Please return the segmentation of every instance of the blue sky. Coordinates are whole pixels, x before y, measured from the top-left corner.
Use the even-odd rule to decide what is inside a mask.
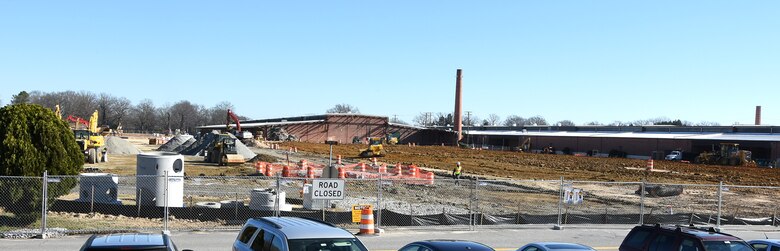
[[[529,116],[541,115],[551,122],[567,119],[578,123],[624,121],[662,117],[692,121],[714,121],[724,125],[753,123],[755,105],[763,105],[763,124],[779,124],[780,100],[780,1],[245,1],[0,1],[0,99],[4,103],[21,90],[59,91],[66,90],[87,90],[127,97],[135,103],[147,97],[159,105],[186,99],[209,107],[223,100],[233,103],[240,115],[256,118],[320,114],[339,102],[357,106],[363,114],[396,116],[409,122],[420,112],[452,112],[454,105],[454,82],[456,68],[464,69],[464,109],[484,119],[488,114]]]

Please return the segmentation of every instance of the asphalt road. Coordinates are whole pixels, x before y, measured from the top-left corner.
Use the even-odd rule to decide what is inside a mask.
[[[389,251],[396,250],[405,244],[413,241],[431,239],[462,239],[480,242],[493,247],[499,251],[507,251],[514,250],[527,243],[537,241],[550,241],[573,242],[589,245],[599,250],[616,250],[619,245],[632,226],[624,225],[607,225],[605,226],[568,226],[563,230],[553,230],[548,226],[525,226],[513,229],[479,229],[475,231],[453,231],[445,229],[391,229],[379,236],[359,237],[364,244],[372,251]],[[196,231],[192,232],[173,232],[172,236],[180,249],[205,250],[229,250],[237,234],[237,231]],[[50,250],[55,251],[78,250],[88,237],[88,235],[63,237],[54,239],[6,240],[0,240],[0,250]],[[770,227],[727,227],[722,230],[745,239],[780,238],[780,228]]]

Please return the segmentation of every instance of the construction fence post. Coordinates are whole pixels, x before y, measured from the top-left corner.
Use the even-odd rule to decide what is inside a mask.
[[[644,205],[645,207],[644,201],[645,197],[646,181],[647,180],[643,179],[640,186],[641,191],[640,192],[640,206],[639,225],[645,224],[644,223]]]
[[[468,208],[469,214],[469,230],[473,230],[475,228],[473,228],[475,224],[474,215],[473,205],[475,202],[476,198],[474,188],[474,186],[471,186],[469,200],[469,204]],[[458,181],[456,178],[455,182],[457,183]]]
[[[42,185],[41,208],[42,208],[41,215],[41,239],[46,239],[47,219],[47,200],[48,194],[47,196],[48,190],[48,175],[47,171],[44,171],[42,178]]]
[[[382,215],[382,176],[382,172],[379,172],[379,176],[378,180],[377,191],[377,219],[375,228],[380,229],[381,229]]]
[[[279,195],[282,191],[282,180],[281,182],[282,177],[282,173],[278,172],[276,172],[276,199],[274,203],[274,216],[278,217],[282,215],[281,208],[281,202],[278,200],[282,197]]]
[[[722,211],[721,213],[722,207],[722,197],[723,183],[724,182],[720,181],[718,186],[717,197],[718,195],[717,214],[717,220],[716,227],[719,228],[720,228],[721,224],[721,219]]]
[[[164,200],[164,213],[163,218],[164,216],[163,223],[163,231],[167,232],[169,230],[168,226],[169,214],[168,202],[169,202],[168,198],[169,194],[168,187],[168,170],[164,171]]]
[[[561,176],[559,187],[558,208],[558,212],[557,223],[554,227],[555,230],[561,230],[563,229],[562,224],[562,214],[563,210],[562,209],[563,205],[562,205],[564,186],[564,178],[565,177]]]

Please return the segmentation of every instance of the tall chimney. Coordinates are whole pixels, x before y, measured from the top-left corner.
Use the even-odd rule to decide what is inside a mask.
[[[755,117],[755,125],[761,125],[761,106],[756,106]]]
[[[462,76],[462,70],[457,68],[456,79],[456,89],[455,98],[454,121],[454,129],[456,132],[455,145],[457,146],[461,138],[462,140],[462,106],[462,80],[461,82]]]

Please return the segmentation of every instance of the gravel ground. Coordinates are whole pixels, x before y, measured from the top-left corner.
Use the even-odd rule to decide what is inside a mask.
[[[113,136],[107,136],[105,139],[105,144],[107,148],[107,152],[110,154],[137,154],[143,152],[127,140],[119,137]]]

